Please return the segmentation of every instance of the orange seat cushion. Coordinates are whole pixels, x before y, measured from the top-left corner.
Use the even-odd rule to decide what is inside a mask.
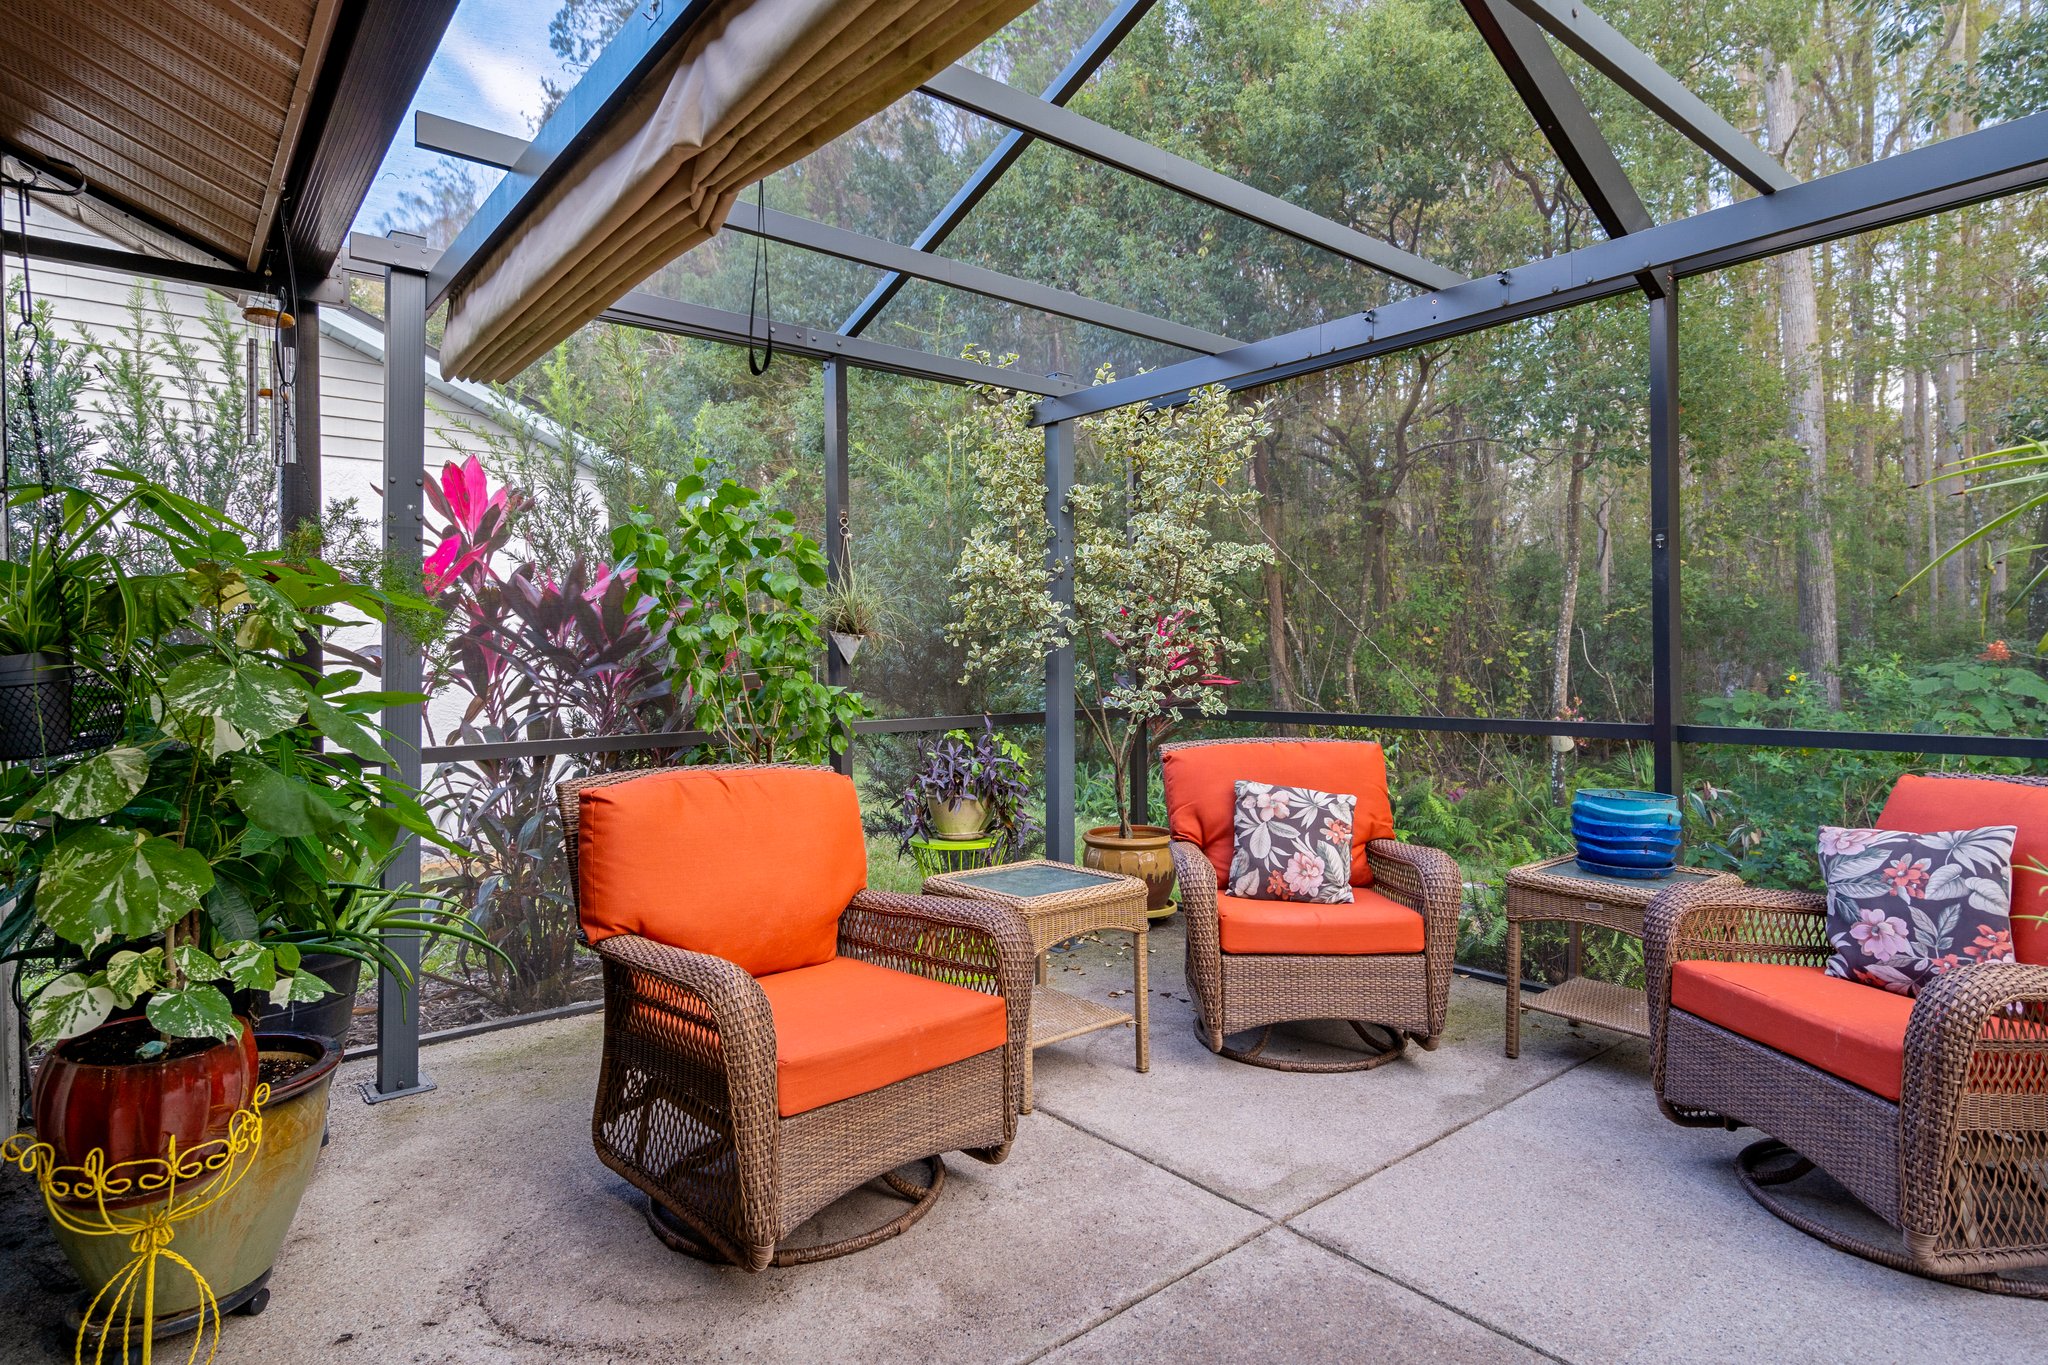
[[[1241,898],[1220,892],[1216,897],[1221,951],[1239,954],[1312,954],[1349,955],[1421,953],[1426,942],[1422,914],[1370,888],[1355,887],[1353,902],[1333,904]]]
[[[1377,742],[1245,741],[1171,749],[1162,753],[1162,771],[1169,828],[1175,838],[1200,845],[1216,870],[1219,885],[1228,885],[1234,842],[1235,783],[1241,780],[1280,784],[1357,797],[1352,842],[1352,883],[1359,888],[1372,883],[1366,848],[1371,839],[1394,837],[1394,830],[1383,751]]]
[[[866,848],[854,784],[846,775],[814,769],[727,770],[679,769],[581,791],[578,835],[579,905],[582,925],[593,942],[625,932],[732,961],[756,977],[826,962],[837,953],[837,921],[866,881]]]
[[[2022,963],[2048,966],[2048,921],[2029,917],[2048,915],[2048,878],[2034,868],[2035,861],[2048,864],[2048,788],[1993,780],[1907,776],[1900,778],[1876,822],[1876,828],[1921,834],[2013,824],[2018,830],[2012,856],[2012,933],[2015,957]]]
[[[826,962],[758,978],[774,1017],[779,1113],[786,1117],[865,1093],[1005,1045],[1007,1037],[1006,1005],[999,997],[844,956]]]
[[[1904,1040],[1914,1001],[1909,997],[1826,974],[1819,968],[1781,964],[1684,961],[1672,966],[1671,1006],[1787,1054],[1896,1103],[1902,1092]]]

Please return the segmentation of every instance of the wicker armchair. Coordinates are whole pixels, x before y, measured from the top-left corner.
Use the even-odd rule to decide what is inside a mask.
[[[1993,1292],[2048,1298],[2048,1280],[2009,1272],[2048,1266],[2048,961],[1968,964],[1940,976],[1908,1004],[1897,1000],[1892,1014],[1905,1014],[1902,1050],[1896,1100],[1673,1004],[1674,973],[1688,964],[1776,964],[1819,971],[1830,957],[1822,895],[1724,885],[1672,888],[1649,905],[1645,940],[1656,1093],[1664,1114],[1685,1126],[1752,1126],[1771,1136],[1741,1153],[1737,1174],[1751,1194],[1776,1216],[1830,1245],[1889,1267]],[[2035,877],[2019,869],[2029,847],[2048,847],[2048,830],[2013,812],[2022,799],[2044,811],[2048,804],[2021,788],[2048,787],[2048,779],[1939,775],[1947,780],[1904,779],[1879,822],[1882,827],[1925,831],[2019,822],[2022,837],[2015,855],[2015,939],[2023,960],[2048,940],[2021,934],[2020,916],[2048,910],[2027,905]],[[1817,1168],[1825,1172],[1902,1235],[1883,1245],[1825,1223],[1781,1196],[1779,1188]],[[1918,816],[1899,813],[1909,783],[1917,783]],[[1952,793],[1955,806],[1946,823],[1936,816]],[[1876,990],[1843,981],[1840,990]]]
[[[1197,1032],[1209,1050],[1236,1060],[1288,1071],[1335,1072],[1374,1068],[1402,1054],[1410,1038],[1433,1051],[1444,1027],[1463,884],[1457,865],[1446,853],[1374,835],[1392,833],[1383,754],[1377,743],[1335,740],[1215,741],[1166,744],[1161,749],[1174,863],[1185,927],[1187,980],[1198,1012]],[[1231,857],[1233,791],[1237,780],[1265,781],[1358,795],[1353,866],[1369,868],[1370,887],[1357,889],[1355,906],[1317,906],[1317,917],[1343,931],[1346,919],[1387,927],[1389,933],[1353,933],[1345,951],[1314,951],[1316,935],[1303,935],[1296,951],[1232,951],[1226,919],[1267,914],[1271,903],[1219,895],[1219,873],[1227,874]],[[1263,1053],[1274,1023],[1337,1018],[1349,1022],[1369,1051],[1360,1060],[1320,1063],[1270,1057]],[[1260,1039],[1246,1048],[1228,1044],[1227,1035],[1261,1028]],[[1268,937],[1268,947],[1295,947],[1285,934]]]
[[[640,902],[664,911],[688,939],[711,906],[688,900],[709,882],[732,889],[747,911],[726,921],[745,934],[807,869],[816,848],[798,847],[805,866],[787,856],[791,838],[827,840],[855,865],[853,886],[865,881],[864,842],[850,780],[821,768],[706,766],[608,774],[561,783],[557,793],[584,934],[604,964],[605,1032],[592,1135],[599,1159],[648,1196],[646,1219],[659,1237],[676,1251],[757,1271],[842,1256],[899,1234],[926,1213],[944,1184],[942,1153],[959,1150],[991,1164],[1007,1157],[1020,1104],[1033,958],[1024,928],[998,906],[861,890],[821,907],[825,963],[759,976],[734,960],[621,929],[620,914],[656,919]],[[694,816],[648,827],[661,842],[604,887],[608,909],[599,916],[590,873],[604,849],[599,830],[625,829],[614,809],[625,793],[590,794],[651,778],[696,794],[709,781],[774,814],[767,832],[725,820],[699,796]],[[891,1223],[827,1245],[787,1246],[784,1240],[818,1210],[877,1177],[912,1205]],[[931,999],[994,1035],[995,1045],[963,1057],[936,1025],[895,1038],[908,998]],[[861,987],[882,986],[885,998],[837,1012],[794,989],[826,970]],[[814,1074],[844,1081],[848,1065],[900,1078],[841,1097],[793,1086]],[[793,781],[828,794],[835,818],[825,830],[783,790]],[[789,1055],[807,1042],[841,1070],[801,1071]],[[930,1171],[923,1183],[904,1178],[899,1168],[922,1160]],[[610,802],[600,827],[586,799]],[[970,992],[997,998],[1000,1008],[975,1003]]]

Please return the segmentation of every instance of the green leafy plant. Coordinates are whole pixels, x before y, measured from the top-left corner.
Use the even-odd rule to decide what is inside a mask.
[[[1256,442],[1269,431],[1264,403],[1239,405],[1218,385],[1172,408],[1125,407],[1081,423],[1107,470],[1103,482],[1072,487],[1075,552],[1071,565],[1048,563],[1050,537],[1042,433],[1031,426],[1032,397],[986,386],[954,430],[977,473],[976,503],[983,520],[967,537],[953,575],[960,618],[948,635],[967,646],[966,678],[991,678],[1039,664],[1053,649],[1074,646],[1077,699],[1112,762],[1118,826],[1127,838],[1131,832],[1126,778],[1141,726],[1158,737],[1185,711],[1213,717],[1226,711],[1222,690],[1236,681],[1215,671],[1244,645],[1225,625],[1219,609],[1238,574],[1271,561],[1270,548],[1222,538],[1218,524],[1250,513],[1257,496],[1244,475]],[[1071,605],[1055,600],[1052,577],[1070,567],[1075,580]],[[1105,368],[1096,382],[1114,379]]]
[[[673,653],[672,682],[675,694],[692,698],[694,726],[716,737],[737,761],[821,763],[847,747],[850,724],[873,713],[859,695],[815,676],[823,645],[817,618],[804,602],[804,593],[826,586],[826,561],[819,543],[795,529],[791,513],[763,508],[756,492],[728,478],[713,485],[708,460],[699,458],[692,473],[677,482],[673,533],[647,509],[635,509],[629,522],[613,530],[614,572],[637,575],[636,583],[654,599],[648,625]]]
[[[157,1056],[176,1039],[237,1037],[237,1006],[257,996],[278,1003],[319,998],[328,988],[301,965],[306,952],[335,952],[406,975],[382,937],[395,930],[481,941],[443,910],[402,908],[404,894],[375,884],[405,837],[443,841],[412,788],[394,776],[375,713],[417,695],[359,690],[360,672],[321,676],[292,661],[306,634],[344,622],[338,611],[378,621],[391,603],[383,593],[353,584],[321,560],[250,548],[235,525],[213,509],[141,479],[101,470],[130,488],[117,503],[80,488],[48,488],[38,495],[87,527],[119,513],[179,566],[173,573],[129,579],[111,557],[99,563],[98,593],[125,605],[117,627],[89,617],[83,642],[107,660],[125,702],[126,731],[113,746],[36,769],[17,765],[0,774],[0,864],[8,889],[0,956],[56,969],[27,1002],[32,1037],[44,1044],[92,1031],[116,1012],[140,1008],[160,1036],[143,1044],[142,1056]]]

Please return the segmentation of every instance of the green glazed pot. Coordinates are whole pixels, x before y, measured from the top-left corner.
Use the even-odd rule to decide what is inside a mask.
[[[311,1066],[275,1086],[262,1115],[262,1139],[247,1171],[225,1197],[192,1217],[176,1223],[170,1248],[190,1261],[207,1282],[217,1300],[226,1304],[267,1277],[311,1178],[321,1146],[331,1082],[342,1053],[337,1043],[303,1034],[258,1033],[258,1060],[293,1054],[314,1059]],[[125,1236],[86,1236],[53,1225],[53,1231],[90,1299],[134,1259]],[[199,1294],[189,1275],[170,1262],[158,1261],[155,1300],[158,1335],[166,1335],[194,1324],[179,1322],[199,1306]],[[132,1208],[121,1211],[129,1219],[142,1212]]]

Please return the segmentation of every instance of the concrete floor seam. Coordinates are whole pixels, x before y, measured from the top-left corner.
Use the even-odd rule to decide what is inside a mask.
[[[1217,1190],[1147,1154],[1127,1146],[1076,1121],[1060,1115],[1041,1104],[1034,1110],[1071,1129],[1126,1154],[1168,1174],[1202,1192],[1255,1215],[1271,1224],[1280,1224],[1283,1220],[1222,1191]]]
[[[1096,1318],[1072,1333],[1051,1343],[1033,1355],[1024,1358],[1026,1365],[1040,1360],[1125,1315],[1135,1308],[1273,1231],[1280,1223],[1269,1220],[1266,1224],[1204,1258]]]
[[[1363,1260],[1343,1249],[1305,1231],[1284,1223],[1283,1227],[1311,1244],[1384,1281],[1433,1304],[1447,1312],[1495,1335],[1562,1365],[1575,1365],[1570,1359],[1546,1348],[1504,1327],[1478,1316],[1464,1308]]]
[[[1470,1117],[1423,1142],[1385,1161],[1339,1188],[1317,1198],[1275,1220],[1292,1229],[1292,1222],[1408,1160],[1425,1152],[1469,1127],[1524,1100],[1583,1066],[1604,1057],[1625,1044],[1618,1042],[1607,1045],[1523,1090],[1500,1104]]]

